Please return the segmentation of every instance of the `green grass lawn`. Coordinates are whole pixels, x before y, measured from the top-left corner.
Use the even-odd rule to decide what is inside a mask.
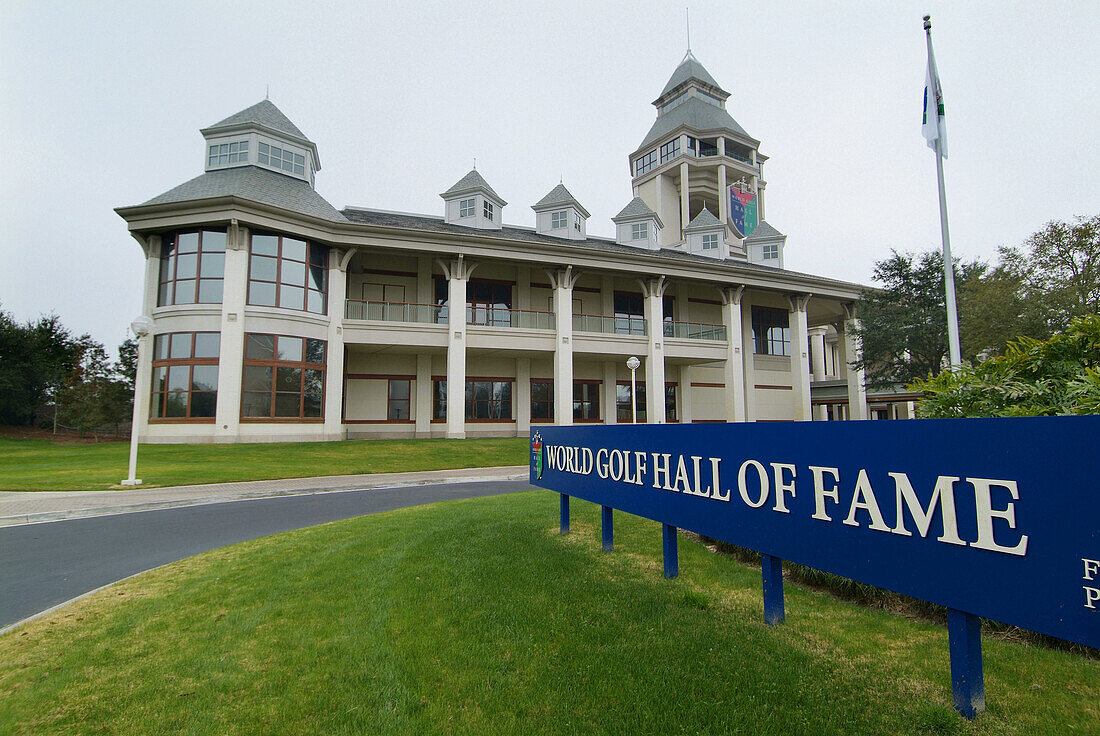
[[[940,627],[847,603],[788,583],[786,624],[763,626],[759,572],[681,537],[681,578],[668,582],[661,575],[659,524],[617,513],[615,553],[599,552],[598,507],[575,500],[572,535],[557,535],[557,495],[535,492],[407,509],[282,534],[214,551],[143,574],[0,637],[0,732],[17,734],[773,734],[777,735],[872,734],[1095,734],[1100,728],[1100,662],[1069,653],[987,638],[984,644],[988,712],[968,723],[951,709],[946,631]]]
[[[430,470],[527,464],[528,444],[526,437],[458,440],[380,440],[329,442],[213,445],[142,445],[139,450],[138,475],[145,487],[285,478]],[[82,445],[56,445],[47,440],[0,438],[0,490],[105,490],[116,486],[127,474],[130,443],[120,442]]]

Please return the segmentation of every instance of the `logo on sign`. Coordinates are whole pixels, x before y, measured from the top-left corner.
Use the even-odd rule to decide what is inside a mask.
[[[536,479],[542,479],[544,466],[543,459],[544,458],[542,436],[537,430],[531,440],[532,466]]]

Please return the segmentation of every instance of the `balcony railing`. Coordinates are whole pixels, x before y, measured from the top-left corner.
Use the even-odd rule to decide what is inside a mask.
[[[641,335],[647,335],[645,318],[637,315],[593,315],[579,314],[573,316],[573,331],[578,332],[594,332],[610,334]]]
[[[555,328],[555,318],[552,312],[513,309],[486,305],[471,305],[467,304],[467,324],[530,329],[544,329],[549,330]]]
[[[345,319],[432,324],[446,321],[446,309],[443,305],[410,303],[396,303],[347,299],[345,309]]]
[[[718,324],[670,321],[664,321],[663,326],[664,337],[723,341],[727,339],[726,329],[724,325]]]

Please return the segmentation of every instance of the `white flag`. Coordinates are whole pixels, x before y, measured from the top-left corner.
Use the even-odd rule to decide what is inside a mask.
[[[939,143],[939,150],[943,157],[947,159],[947,146],[943,96],[942,90],[930,42],[928,49],[928,64],[926,74],[926,82],[924,92],[924,103],[922,125],[922,132],[927,141],[928,146],[935,151],[937,139]]]

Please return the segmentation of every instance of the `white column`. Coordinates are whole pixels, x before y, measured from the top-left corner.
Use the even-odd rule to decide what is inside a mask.
[[[415,387],[415,438],[427,438],[431,436],[431,421],[433,409],[433,387],[431,366],[432,362],[432,355],[420,352],[417,356]]]
[[[529,434],[531,423],[531,389],[530,358],[522,357],[516,359],[514,392],[513,393],[513,407],[515,414],[517,426],[517,436],[525,436]]]
[[[347,266],[356,251],[349,249],[346,253],[334,248],[330,250],[328,269],[328,315],[329,321],[327,338],[324,421],[324,436],[327,441],[345,439],[343,419],[343,399],[346,388],[344,339],[342,332],[344,310],[347,294]]]
[[[853,420],[866,420],[869,416],[866,397],[865,380],[865,373],[862,369],[856,370],[852,365],[862,359],[860,346],[856,334],[861,322],[856,318],[854,305],[845,305],[847,318],[844,324],[844,332],[842,342],[849,403],[849,418]]]
[[[745,417],[744,422],[754,422],[757,418],[756,391],[755,386],[755,343],[752,322],[751,306],[748,310],[742,307],[741,312],[742,328],[741,332],[742,358],[744,377],[744,387]]]
[[[727,190],[727,169],[724,163],[718,166],[718,192],[719,208],[718,216],[723,226],[726,226],[729,216],[728,212],[729,208],[729,193]],[[723,241],[725,241],[725,237],[727,230],[723,229]],[[720,138],[719,141],[720,147],[724,139]]]
[[[644,315],[646,320],[648,347],[645,363],[646,400],[647,424],[665,424],[665,369],[663,345],[664,340],[663,315],[663,295],[669,283],[665,276],[657,278],[641,282],[644,299]]]
[[[689,194],[690,192],[689,167],[687,161],[680,164],[680,206],[680,215],[681,219],[679,240],[682,241],[686,239],[683,229],[687,227],[690,222]]]
[[[691,381],[692,373],[692,365],[680,365],[679,374],[679,397],[680,401],[679,412],[679,421],[684,424],[689,424],[693,422],[692,397]]]
[[[466,333],[467,282],[477,264],[466,262],[460,254],[455,260],[438,262],[448,280],[448,322],[446,438],[465,438]]]
[[[791,360],[791,375],[793,399],[793,418],[797,421],[810,421],[812,417],[811,413],[807,310],[810,295],[793,295],[788,297],[790,308]]]
[[[556,329],[554,359],[554,423],[561,426],[568,426],[573,424],[573,356],[572,333],[572,288],[581,274],[571,266],[555,271],[547,271],[552,287]]]
[[[150,385],[153,333],[142,335],[134,335],[137,342],[137,359],[135,377],[135,393],[133,407],[128,472],[128,476],[119,483],[123,486],[136,486],[141,484],[142,480],[136,477],[138,449],[139,440],[145,426],[147,428],[151,388]]]
[[[825,335],[828,329],[822,325],[808,329],[813,369],[812,373],[813,381],[817,382],[825,380],[827,374],[826,369],[826,352]],[[827,421],[827,406],[823,404],[813,405],[813,421]]]
[[[235,220],[228,229],[224,269],[218,384],[214,441],[224,443],[235,442],[239,438],[244,347],[244,325],[248,278],[249,238],[247,229],[238,225]]]
[[[612,361],[606,361],[603,365],[603,403],[602,410],[604,424],[617,424],[617,406],[616,402],[617,382],[617,372],[618,364]]]
[[[727,422],[747,422],[746,407],[746,397],[751,388],[746,386],[746,359],[742,334],[743,320],[741,301],[744,291],[744,286],[725,287],[721,290],[722,308],[722,316],[727,335],[727,352],[724,364],[725,402],[725,417]],[[750,361],[752,356],[750,351],[747,357]]]

